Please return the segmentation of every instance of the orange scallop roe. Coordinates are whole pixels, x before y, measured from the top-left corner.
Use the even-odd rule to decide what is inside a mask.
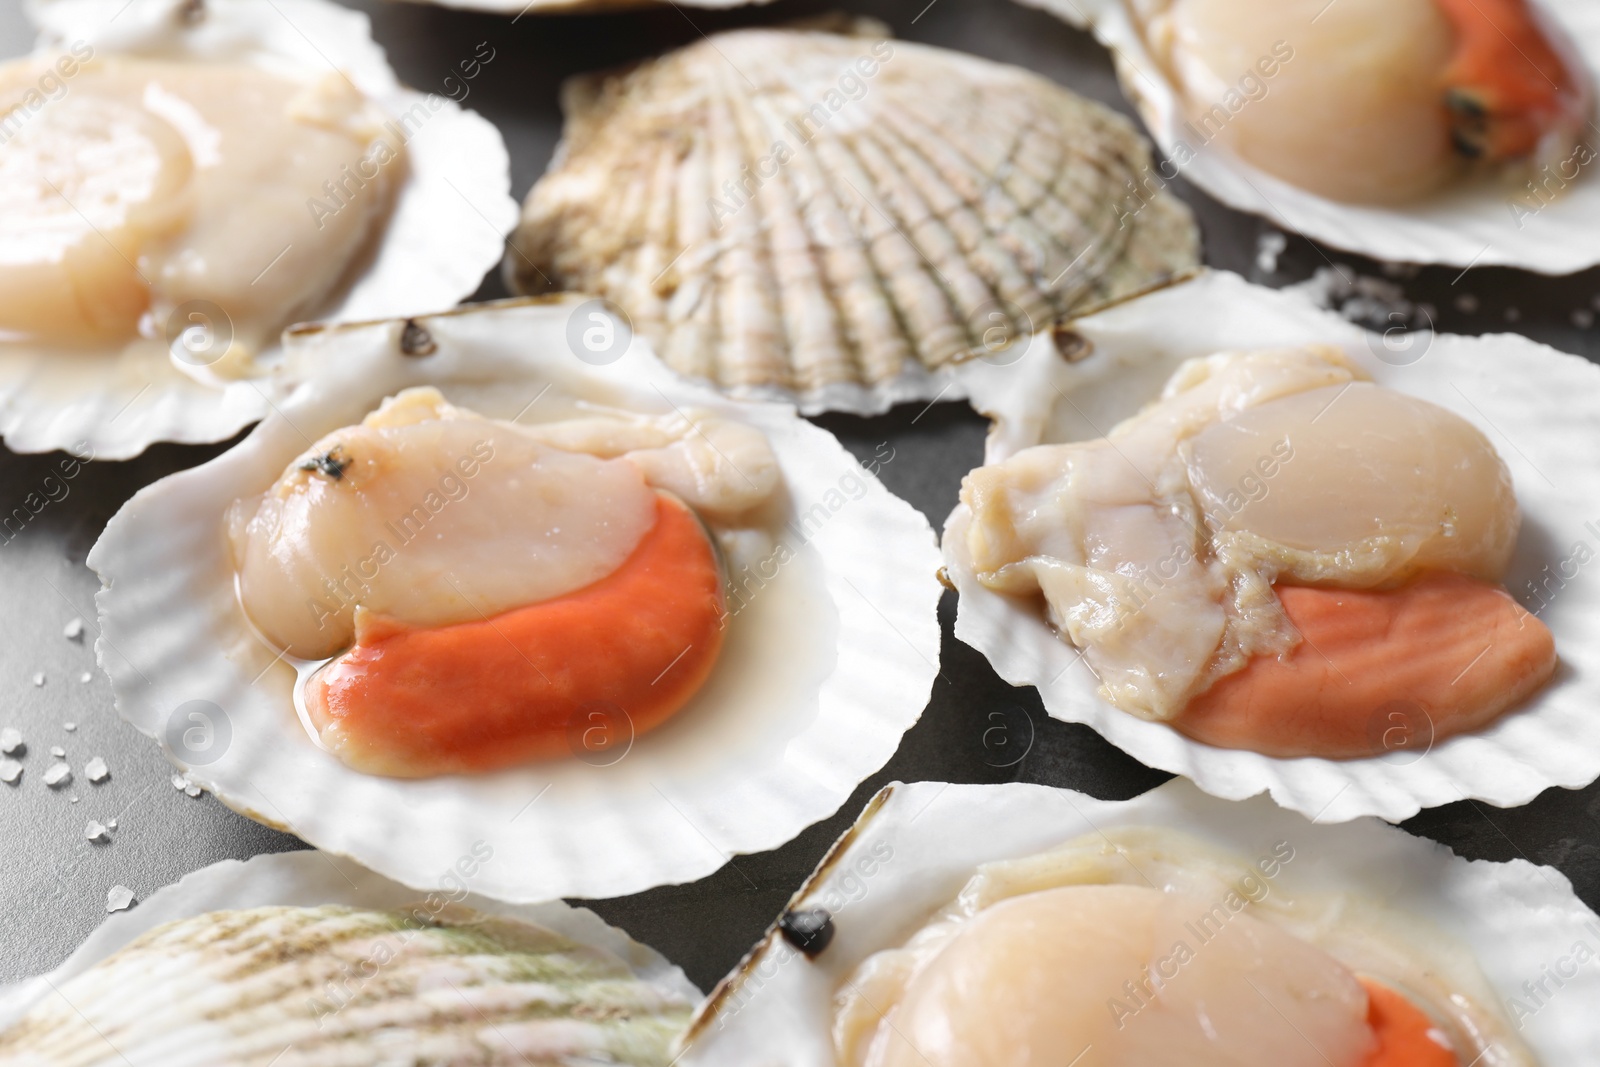
[[[1435,0],[1456,31],[1457,41],[1453,59],[1444,76],[1446,100],[1452,115],[1456,147],[1469,157],[1495,160],[1518,158],[1532,154],[1545,134],[1586,100],[1589,92],[1556,49],[1525,0]]]
[[[1377,1044],[1363,1067],[1460,1067],[1459,1060],[1452,1050],[1435,1038],[1438,1029],[1429,1017],[1401,994],[1371,979],[1362,977],[1361,982],[1369,997],[1368,1021]]]
[[[660,493],[655,524],[617,571],[578,591],[478,621],[431,628],[412,628],[385,619],[364,626],[355,646],[315,674],[305,686],[305,707],[324,744],[357,771],[401,777],[486,772],[539,759],[592,755],[621,748],[681,710],[707,679],[721,651],[725,590],[716,551],[697,517],[682,502]]]
[[[1401,588],[1389,590],[1347,590],[1275,586],[1283,610],[1304,640],[1284,656],[1258,656],[1193,699],[1173,724],[1193,739],[1224,748],[1246,749],[1277,757],[1364,758],[1404,748],[1421,750],[1449,736],[1479,729],[1522,702],[1549,680],[1557,663],[1553,639],[1544,624],[1519,606],[1500,585],[1448,572],[1432,572]]]

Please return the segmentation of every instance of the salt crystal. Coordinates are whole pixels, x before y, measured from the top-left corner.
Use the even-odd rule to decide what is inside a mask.
[[[180,774],[172,774],[170,781],[174,789],[181,792],[185,789],[188,783],[184,775]]]
[[[203,791],[202,787],[197,784],[191,782],[185,787],[184,793],[191,798],[196,798],[202,795]]]
[[[92,675],[90,671],[85,671],[81,674],[79,679],[81,683],[87,683],[91,681]]]
[[[69,796],[69,803],[74,804],[79,803],[79,797],[75,796]]]
[[[1263,273],[1271,274],[1277,271],[1279,257],[1287,248],[1287,237],[1282,233],[1275,230],[1259,235],[1257,242],[1257,250],[1256,267]]]
[[[107,895],[107,913],[111,913],[125,910],[135,903],[135,895],[131,889],[120,884],[112,886]]]
[[[1289,287],[1284,291],[1297,293],[1322,308],[1335,311],[1347,320],[1372,330],[1383,332],[1399,327],[1411,329],[1432,328],[1425,307],[1410,302],[1400,284],[1381,278],[1355,274],[1347,267],[1324,267],[1318,268],[1310,279]]]
[[[85,835],[86,839],[96,842],[103,842],[108,840],[107,827],[95,820],[89,820],[85,828]]]
[[[8,755],[17,753],[26,747],[19,731],[14,728],[7,727],[0,730],[0,751]]]
[[[65,731],[70,733],[75,732],[77,725],[75,722],[67,722],[63,724],[63,728]]]
[[[32,680],[35,687],[42,687],[45,683],[45,676],[43,672],[34,673]]]
[[[7,758],[0,761],[0,780],[8,784],[16,783],[23,772],[23,765],[16,760]]]
[[[72,776],[70,768],[65,762],[58,762],[51,765],[44,773],[43,779],[46,785],[52,788],[58,788],[70,782]]]
[[[76,641],[82,637],[84,632],[84,621],[80,618],[75,617],[67,623],[63,629],[63,636],[70,640]]]
[[[97,756],[90,759],[86,764],[84,770],[85,776],[93,783],[103,782],[109,775],[109,769],[104,759]]]
[[[66,754],[64,748],[60,746],[52,746],[49,751],[52,756],[58,759],[64,758]]]
[[[117,829],[117,821],[115,818],[107,819],[106,825],[108,829],[113,830]]]

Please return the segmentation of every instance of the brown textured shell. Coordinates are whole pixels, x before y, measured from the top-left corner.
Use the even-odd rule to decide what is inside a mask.
[[[618,956],[527,922],[450,905],[418,905],[404,911],[376,911],[341,906],[295,907],[273,906],[201,914],[158,926],[58,988],[0,1036],[0,1062],[60,1067],[96,1067],[155,1061],[185,1067],[227,1063],[239,1067],[372,1067],[399,1062],[447,1063],[461,1067],[531,1067],[589,1059],[638,1067],[666,1067],[669,1042],[687,1019],[693,1005],[642,980]]]
[[[938,388],[938,380],[918,370],[945,367],[1110,301],[1163,283],[1197,266],[1197,230],[1186,208],[1151,181],[1148,145],[1122,117],[1024,70],[907,42],[795,29],[726,32],[620,73],[576,79],[565,88],[567,130],[551,169],[530,193],[507,265],[512,284],[524,293],[562,287],[596,293],[620,306],[672,367],[735,392],[798,397],[805,409],[877,410]]]

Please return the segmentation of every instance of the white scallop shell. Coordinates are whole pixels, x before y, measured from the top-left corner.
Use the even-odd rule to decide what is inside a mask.
[[[414,890],[382,877],[348,860],[312,851],[299,851],[217,863],[183,877],[178,883],[158,890],[132,909],[108,917],[65,962],[44,976],[0,988],[0,1035],[34,1007],[48,1004],[61,987],[157,926],[218,911],[275,906],[310,907],[333,905],[380,910],[410,909],[418,905],[438,911]],[[618,960],[664,1001],[696,1004],[702,997],[681,971],[652,949],[634,941],[590,911],[557,901],[536,905],[508,905],[474,894],[462,895],[459,876],[447,886],[434,885],[442,899],[490,915],[531,923]],[[206,1057],[206,1042],[220,1038],[219,1028],[200,1023],[193,1033],[136,1034],[138,1002],[143,994],[156,997],[155,1012],[174,1012],[175,989],[159,986],[128,988],[95,1003],[71,1002],[87,1022],[116,1037],[115,1047],[108,1042],[99,1061],[107,1065],[221,1062]],[[188,992],[215,1008],[227,991],[214,988]],[[364,975],[359,973],[351,978],[359,986]]]
[[[959,386],[941,369],[1049,327],[1060,316],[1152,287],[1197,266],[1197,233],[1187,207],[1165,194],[1126,225],[1119,205],[1129,182],[1149,163],[1148,145],[1125,119],[1030,72],[954,52],[901,41],[799,29],[756,29],[722,33],[619,74],[576,79],[564,90],[567,129],[550,170],[531,190],[505,267],[513,287],[528,293],[556,286],[593,292],[616,302],[676,371],[714,381],[737,396],[794,398],[806,414],[834,408],[868,415],[911,399],[959,398]]]
[[[1490,183],[1468,185],[1398,207],[1347,204],[1318,196],[1260,170],[1220,146],[1205,146],[1181,169],[1184,177],[1230,207],[1268,218],[1278,226],[1330,246],[1384,260],[1460,267],[1504,265],[1554,275],[1572,273],[1600,263],[1600,181],[1587,166],[1557,200],[1542,208],[1530,197],[1524,207],[1537,209],[1531,217],[1511,210],[1524,190]],[[1179,94],[1150,54],[1132,18],[1133,0],[1018,0],[1026,5],[1042,8],[1079,27],[1091,30],[1112,52],[1123,89],[1139,111],[1156,142],[1169,158],[1183,137]],[[1592,78],[1600,79],[1600,8],[1586,0],[1532,0],[1567,35]],[[1591,154],[1600,142],[1591,122],[1588,144]]]
[[[383,232],[358,278],[323,313],[329,319],[366,319],[450,306],[474,292],[503,252],[503,238],[515,220],[515,202],[510,198],[509,157],[498,131],[484,119],[442,95],[403,88],[373,39],[367,16],[323,0],[205,0],[203,17],[190,23],[179,14],[185,0],[32,0],[27,10],[41,30],[37,50],[59,49],[79,40],[90,42],[98,55],[142,52],[253,64],[290,77],[319,76],[337,68],[383,111],[396,118],[420,107],[426,116],[407,143],[408,168]],[[36,452],[69,448],[103,459],[130,458],[157,441],[204,443],[226,439],[270,410],[276,390],[268,372],[282,351],[270,350],[257,357],[257,376],[229,382],[205,383],[167,363],[129,365],[119,352],[64,356],[0,349],[0,434],[13,452]]]
[[[1561,960],[1571,965],[1576,941],[1588,945],[1588,957],[1600,952],[1600,919],[1577,899],[1567,879],[1557,871],[1521,860],[1499,863],[1463,860],[1444,847],[1371,820],[1324,826],[1277,807],[1263,796],[1236,803],[1207,797],[1183,780],[1175,780],[1130,801],[1103,801],[1069,790],[1019,783],[997,785],[893,784],[878,794],[790,902],[790,909],[830,908],[836,932],[824,952],[810,961],[787,946],[773,929],[711,994],[689,1029],[681,1067],[836,1067],[830,1034],[834,993],[864,959],[878,951],[898,946],[959,893],[981,863],[1028,857],[1083,835],[1127,827],[1153,826],[1177,830],[1233,854],[1249,856],[1282,840],[1296,851],[1274,881],[1289,892],[1348,892],[1416,916],[1469,947],[1510,1015],[1508,998],[1530,999],[1520,983],[1539,979]],[[1537,1008],[1518,1032],[1545,1064],[1578,1067],[1600,1066],[1600,1026],[1592,1009],[1600,1000],[1600,968],[1583,966]]]
[[[1213,795],[1237,800],[1267,790],[1280,805],[1329,822],[1373,814],[1398,822],[1425,808],[1471,798],[1504,807],[1521,805],[1551,786],[1582,787],[1600,776],[1600,599],[1600,581],[1570,560],[1579,541],[1600,557],[1600,461],[1586,443],[1600,419],[1600,367],[1516,335],[1371,334],[1290,294],[1257,287],[1227,272],[1209,271],[1197,278],[1071,324],[1090,347],[1078,363],[1069,363],[1038,342],[1011,367],[971,366],[969,384],[975,406],[993,418],[985,462],[997,462],[1035,444],[1095,438],[1154,398],[1181,360],[1222,351],[1319,343],[1338,345],[1380,385],[1423,398],[1460,415],[1486,433],[1510,469],[1523,516],[1522,533],[1504,584],[1552,630],[1560,662],[1553,680],[1524,706],[1480,731],[1439,742],[1424,753],[1394,751],[1376,759],[1280,759],[1200,744],[1167,727],[1120,711],[1098,696],[1096,681],[1073,647],[1053,633],[1039,613],[980,585],[957,548],[971,513],[959,505],[945,523],[944,548],[948,574],[960,592],[955,634],[981,651],[1011,684],[1036,686],[1053,718],[1085,723],[1149,766],[1186,775]],[[1544,607],[1528,591],[1547,567],[1575,571]]]
[[[615,362],[595,367],[574,357],[568,324],[587,325],[589,304],[576,297],[473,306],[419,320],[438,350],[421,358],[400,355],[401,321],[289,331],[289,368],[315,371],[241,444],[206,465],[171,476],[141,491],[112,519],[88,559],[101,578],[97,658],[111,679],[120,713],[151,738],[181,736],[180,706],[197,699],[213,702],[231,736],[221,753],[203,766],[167,755],[230,807],[410,885],[423,886],[480,837],[497,851],[475,890],[510,901],[613,896],[704,877],[736,854],[774,848],[838,808],[858,783],[885,763],[927,703],[939,653],[937,552],[929,523],[858,465],[830,434],[798,418],[791,406],[734,402],[674,376],[637,338]],[[787,527],[773,531],[796,554],[733,620],[716,672],[687,709],[634,744],[612,767],[554,760],[487,775],[407,781],[359,774],[319,748],[295,716],[293,671],[249,629],[238,603],[222,524],[224,509],[238,496],[263,491],[315,438],[359,419],[385,396],[422,383],[436,386],[452,401],[489,416],[535,421],[560,417],[573,396],[653,414],[694,407],[744,422],[767,434],[783,475],[788,520],[798,515],[809,539]]]

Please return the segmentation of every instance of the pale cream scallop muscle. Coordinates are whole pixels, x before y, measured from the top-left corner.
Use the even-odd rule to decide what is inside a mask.
[[[1241,668],[1252,655],[1287,652],[1299,641],[1271,587],[1276,580],[1351,588],[1390,588],[1426,569],[1450,570],[1490,580],[1501,576],[1515,543],[1520,517],[1507,470],[1487,439],[1472,424],[1434,405],[1374,386],[1334,348],[1218,354],[1187,362],[1173,375],[1159,400],[1095,441],[1034,447],[974,472],[963,482],[962,499],[973,513],[964,544],[980,582],[1001,593],[1045,596],[1053,623],[1084,652],[1106,699],[1125,710],[1153,719],[1171,719],[1216,679]]]
[[[1274,1067],[1361,1067],[1372,1045],[1366,992],[1352,973],[1327,953],[1245,913],[1232,918],[1201,946],[1186,925],[1206,914],[1211,902],[1147,887],[1096,885],[1053,888],[1017,896],[983,909],[912,975],[871,1041],[859,1067],[1236,1067],[1241,1064],[1270,1064]],[[1124,1016],[1107,1009],[1146,982],[1148,974],[1168,977],[1151,1003]]]
[[[1437,188],[1457,172],[1459,163],[1443,121],[1439,72],[1449,60],[1453,42],[1449,24],[1432,0],[1343,0],[1329,8],[1325,0],[1275,0],[1269,3],[1242,3],[1237,0],[1174,0],[1150,23],[1149,38],[1183,92],[1192,127],[1205,136],[1216,135],[1241,157],[1294,184],[1344,201],[1401,201]],[[1279,60],[1265,93],[1219,123],[1210,113],[1264,57]]]
[[[1467,173],[1472,164],[1533,159],[1533,165],[1565,159],[1579,142],[1592,109],[1591,90],[1569,48],[1524,0],[1232,0],[1156,0],[1137,5],[1146,43],[1178,92],[1187,124],[1178,132],[1192,151],[1217,141],[1257,167],[1296,186],[1328,198],[1352,203],[1397,204],[1431,193]]]
[[[221,309],[180,323],[210,331],[203,344],[232,343],[214,362],[219,373],[236,372],[286,325],[314,310],[346,274],[383,216],[405,162],[377,109],[337,73],[306,84],[240,64],[117,58],[93,58],[76,68],[68,93],[34,113],[15,112],[0,171],[0,339],[70,347],[154,341],[166,346],[169,317],[189,301],[205,301]],[[17,106],[49,67],[45,59],[24,59],[0,67],[0,111]],[[214,363],[211,351],[195,362]]]
[[[1470,949],[1425,922],[1356,892],[1314,892],[1284,884],[1284,871],[1298,860],[1294,842],[1280,839],[1247,859],[1162,825],[1119,825],[1037,852],[979,864],[954,898],[856,964],[834,990],[831,1039],[839,1067],[1364,1067],[1380,1050],[1392,1064],[1394,1049],[1375,1032],[1369,1008],[1374,986],[1396,993],[1432,1024],[1425,1038],[1464,1064],[1523,1067],[1533,1064]]]
[[[349,646],[373,613],[420,628],[472,621],[577,590],[615,571],[656,522],[656,488],[667,489],[708,514],[738,514],[764,502],[776,486],[778,469],[763,435],[750,428],[710,417],[657,419],[600,409],[579,419],[528,427],[486,419],[448,404],[435,389],[406,389],[355,426],[332,432],[295,461],[268,492],[236,501],[227,516],[242,601],[253,623],[276,645],[306,659],[324,658]]]

